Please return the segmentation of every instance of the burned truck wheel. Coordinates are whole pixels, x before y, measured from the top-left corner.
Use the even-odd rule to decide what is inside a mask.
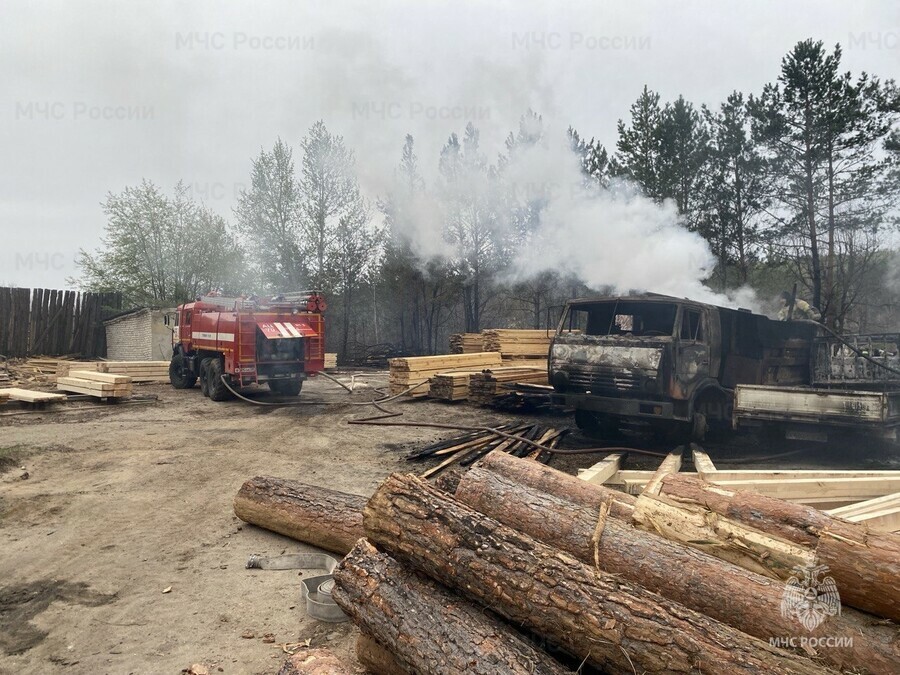
[[[210,360],[207,371],[208,375],[207,381],[208,393],[210,399],[217,402],[231,399],[233,395],[222,379],[224,372],[223,362],[219,359],[214,358]]]
[[[302,388],[302,381],[298,380],[275,380],[268,383],[271,392],[282,396],[298,396]]]
[[[184,371],[184,360],[182,354],[175,354],[171,360],[169,368],[169,377],[171,385],[176,389],[188,389],[193,387],[197,379],[197,377],[188,371]]]
[[[618,419],[612,416],[596,413],[588,410],[576,409],[575,414],[575,422],[577,427],[588,435],[600,438],[607,438],[617,436],[619,427]]]

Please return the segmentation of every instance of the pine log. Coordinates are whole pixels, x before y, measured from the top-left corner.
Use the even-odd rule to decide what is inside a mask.
[[[627,523],[613,518],[602,520],[599,509],[579,505],[479,467],[474,467],[460,477],[455,498],[470,507],[542,542],[572,554],[581,561],[627,580],[766,641],[795,635],[801,627],[795,618],[781,616],[783,584],[697,550],[632,527]],[[836,669],[875,673],[893,673],[900,658],[900,630],[846,607],[841,614],[829,618],[812,632],[802,631],[810,637],[853,637],[852,645],[823,648],[818,655]],[[599,529],[601,533],[594,546],[595,533]]]
[[[699,506],[675,501],[666,496],[642,494],[635,503],[632,520],[636,526],[664,537],[705,551],[717,557],[757,573],[783,582],[795,574],[795,568],[815,565],[815,555],[811,549],[765,533],[723,516],[712,513]]]
[[[397,661],[396,657],[369,634],[362,632],[357,639],[355,650],[357,658],[364,667],[368,673],[375,675],[410,675],[408,671]]]
[[[711,512],[766,533],[808,548],[814,552],[818,563],[829,568],[827,574],[834,578],[842,603],[900,623],[900,535],[873,531],[863,523],[852,523],[810,507],[765,496],[748,490],[732,491],[684,475],[671,475],[663,481],[661,494],[680,504],[700,506]]]
[[[520,459],[505,453],[492,452],[482,459],[479,465],[495,473],[509,478],[517,482],[557,496],[580,505],[597,508],[604,502],[611,501],[610,516],[617,518],[630,519],[636,497],[617,490],[583,481],[573,476],[534,461]]]
[[[804,657],[781,650],[675,602],[586,565],[570,555],[516,531],[452,499],[414,476],[394,474],[374,493],[363,514],[367,536],[394,556],[492,609],[516,625],[523,625],[597,667],[612,672],[681,673],[707,672],[748,673],[829,673]]]
[[[334,655],[330,650],[323,648],[319,648],[302,651],[293,655],[285,661],[277,675],[352,675],[354,671]]]
[[[269,477],[256,477],[244,482],[234,501],[234,512],[241,520],[332,552],[346,554],[363,534],[362,523],[362,511],[366,501],[364,497],[340,492],[292,480]]]
[[[440,585],[405,568],[388,554],[380,552],[363,538],[334,570],[335,585],[331,596],[360,628],[390,650],[403,668],[411,672],[427,675],[467,673],[489,675],[538,673],[559,674],[568,672],[549,656],[537,650],[483,609],[451,593]]]

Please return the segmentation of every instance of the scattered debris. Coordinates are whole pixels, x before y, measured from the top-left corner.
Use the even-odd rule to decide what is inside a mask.
[[[442,462],[421,474],[423,478],[434,476],[453,464],[458,462],[461,466],[468,466],[493,450],[507,452],[519,457],[528,456],[543,462],[549,460],[549,454],[533,446],[529,441],[554,449],[568,430],[542,426],[538,424],[507,424],[496,428],[502,435],[488,431],[475,431],[434,443],[414,451],[407,456],[407,461],[415,461],[437,457],[446,457]]]

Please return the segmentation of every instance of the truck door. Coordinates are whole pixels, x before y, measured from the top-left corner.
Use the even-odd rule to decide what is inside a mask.
[[[696,384],[710,376],[710,363],[709,324],[706,314],[699,309],[682,306],[676,337],[675,360],[676,385],[673,389],[673,397],[685,400],[689,398]]]

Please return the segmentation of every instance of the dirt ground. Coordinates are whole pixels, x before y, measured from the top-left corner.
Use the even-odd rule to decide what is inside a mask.
[[[347,420],[373,414],[373,408],[349,405],[375,396],[365,390],[349,396],[334,384],[321,379],[307,383],[301,398],[306,404],[289,408],[256,407],[241,401],[213,404],[198,391],[176,391],[165,385],[141,386],[136,393],[158,395],[158,402],[140,405],[67,404],[58,412],[0,415],[0,673],[177,673],[198,662],[214,673],[276,673],[286,655],[281,645],[326,646],[351,659],[356,634],[351,624],[326,624],[307,619],[301,600],[299,572],[246,570],[249,554],[273,555],[311,550],[296,542],[242,523],[233,515],[232,500],[244,480],[255,475],[274,475],[368,496],[391,471],[425,468],[403,461],[407,450],[453,432],[411,428],[383,428],[347,425]],[[785,449],[745,439],[710,452],[723,466],[780,466],[786,468],[900,468],[896,453],[845,447]],[[461,424],[503,422],[515,417],[468,406],[415,401],[391,405],[405,414],[402,419]],[[603,455],[555,456],[552,465],[573,472]],[[386,373],[358,377],[372,386],[385,384]],[[635,458],[629,468],[651,468],[660,460]],[[534,420],[553,425],[571,424],[570,417]],[[1,413],[16,412],[9,404]]]

